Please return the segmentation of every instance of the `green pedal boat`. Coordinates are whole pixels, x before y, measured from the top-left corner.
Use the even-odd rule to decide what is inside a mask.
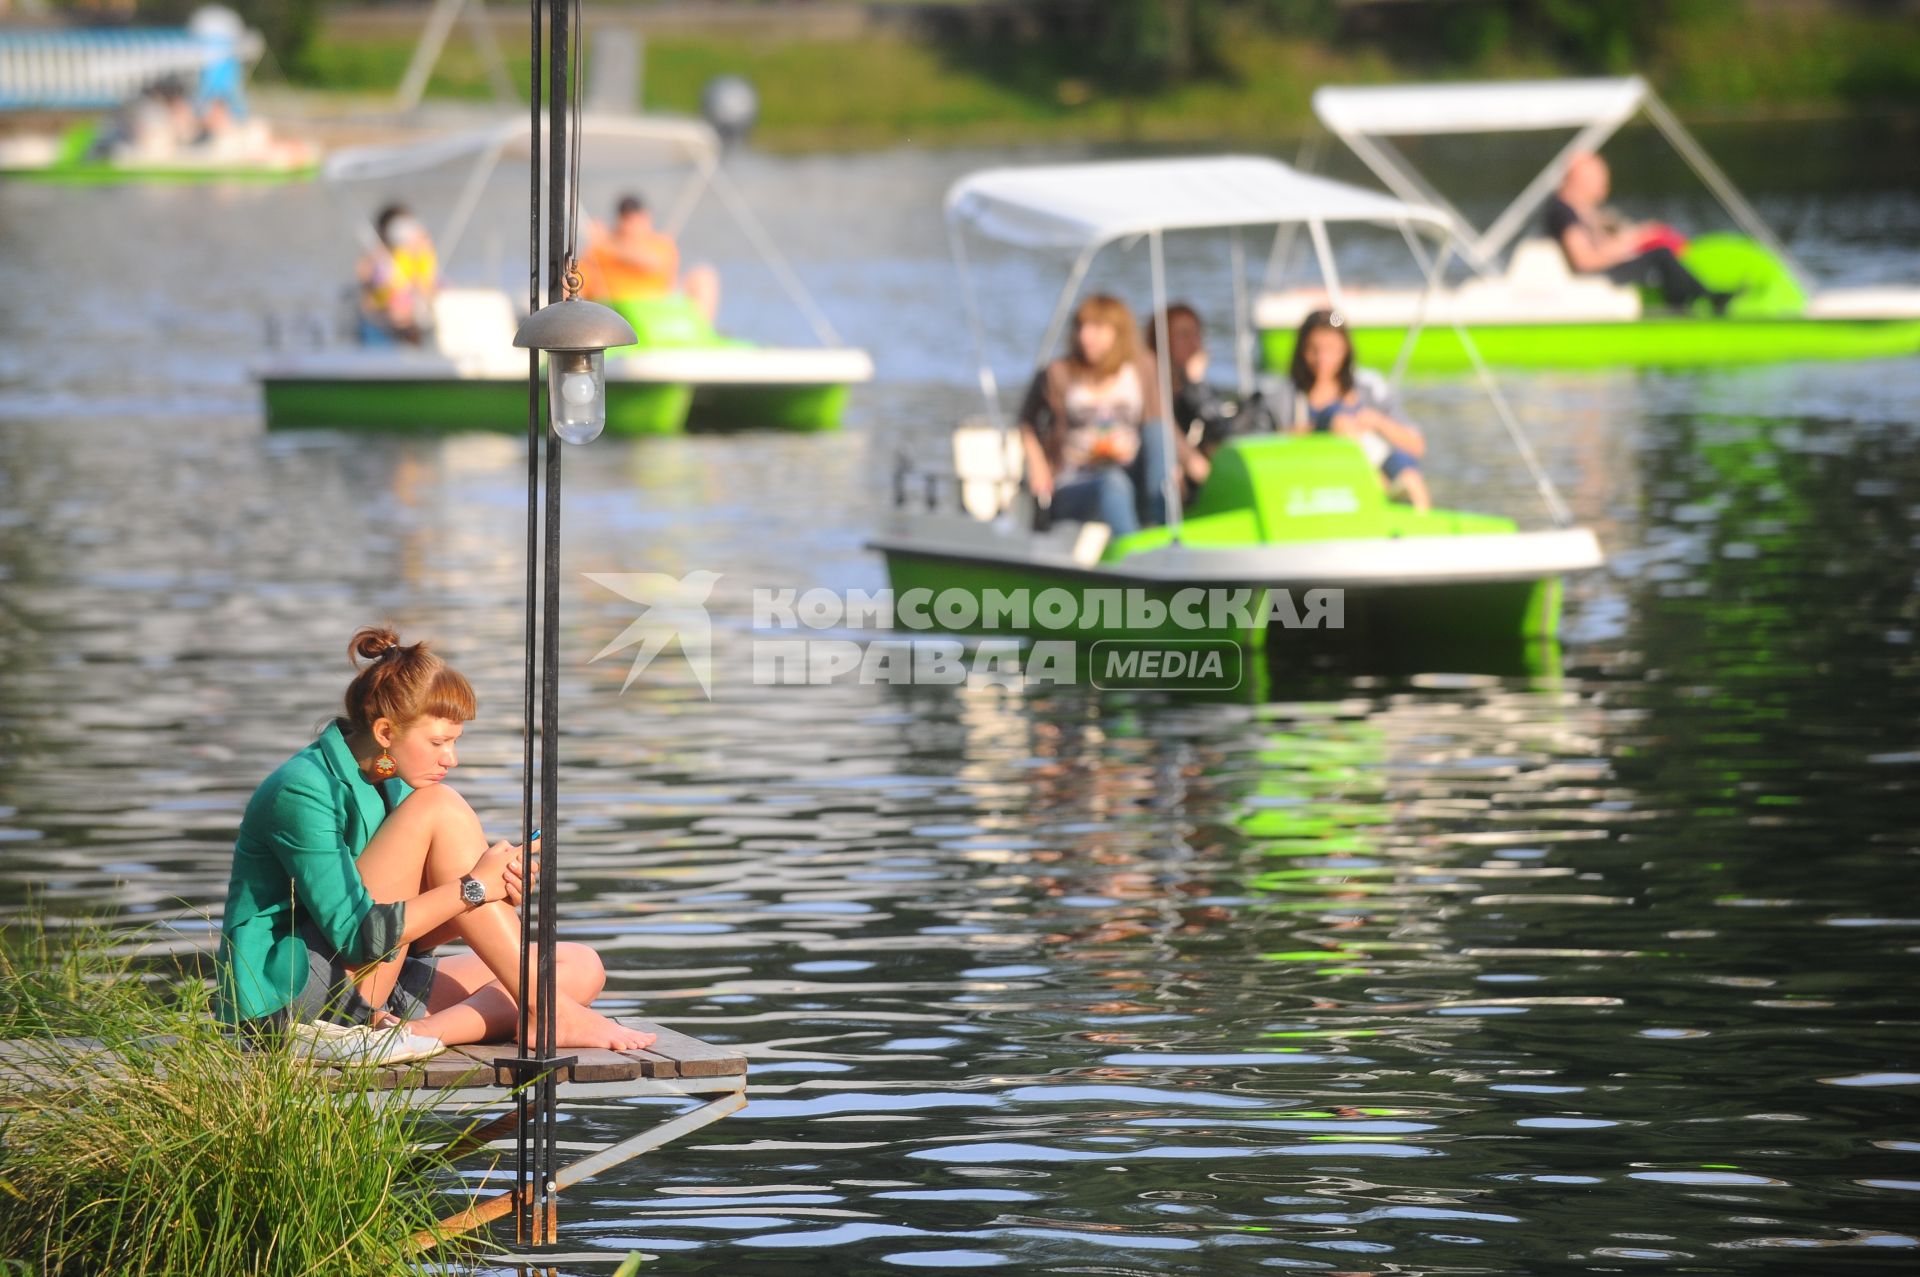
[[[254,120],[235,126],[235,135],[220,145],[181,147],[163,154],[99,153],[100,124],[95,120],[75,124],[56,137],[29,135],[0,140],[0,178],[59,185],[92,186],[127,184],[273,184],[311,180],[320,169],[313,149],[304,143],[273,140],[262,122]]]
[[[1180,646],[1230,645],[1244,665],[1286,659],[1293,635],[1313,635],[1317,650],[1411,652],[1422,669],[1480,668],[1488,650],[1543,652],[1524,669],[1556,665],[1563,575],[1600,566],[1602,554],[1592,531],[1569,525],[1564,506],[1496,394],[1492,396],[1559,526],[1525,532],[1510,518],[1438,509],[1423,513],[1392,502],[1360,443],[1339,435],[1255,433],[1231,437],[1212,457],[1212,471],[1191,507],[1181,512],[1178,488],[1169,489],[1170,524],[1114,538],[1103,524],[1056,522],[1040,531],[1021,487],[1023,448],[1000,403],[993,372],[983,355],[981,376],[988,416],[953,433],[952,471],[900,462],[893,505],[870,544],[885,557],[898,616],[922,615],[952,632]],[[1298,172],[1267,158],[1223,157],[1112,162],[987,171],[964,179],[948,194],[947,210],[964,281],[966,233],[1020,247],[1065,252],[1075,260],[1041,353],[1047,355],[1094,256],[1111,243],[1146,244],[1155,315],[1166,305],[1164,236],[1170,232],[1227,232],[1313,222],[1374,223],[1447,239],[1446,217],[1433,209]],[[1241,350],[1251,343],[1245,304],[1234,315]],[[1172,402],[1163,367],[1161,402]],[[908,610],[907,591],[927,592]]]
[[[1064,590],[1071,600],[1049,603],[1020,630],[1034,636],[1235,643],[1252,655],[1289,630],[1320,631],[1319,641],[1375,648],[1413,643],[1451,654],[1475,645],[1515,647],[1558,639],[1562,575],[1599,566],[1603,558],[1593,533],[1581,527],[1521,532],[1512,519],[1438,509],[1423,514],[1387,500],[1377,474],[1356,442],[1335,436],[1271,435],[1233,439],[1213,456],[1213,473],[1180,524],[1108,540],[1099,525],[1059,524],[1041,533],[1009,517],[984,522],[963,512],[900,508],[887,515],[871,545],[885,555],[893,590],[959,591],[980,600],[973,608],[947,603],[947,617],[974,617],[960,632],[993,633],[987,592]]]
[[[1349,319],[1359,360],[1441,374],[1470,368],[1475,353],[1492,365],[1513,368],[1687,367],[1813,359],[1851,359],[1920,354],[1920,287],[1815,288],[1738,191],[1638,76],[1614,79],[1321,88],[1313,97],[1316,114],[1396,195],[1432,203],[1448,215],[1468,278],[1445,284],[1445,258],[1429,273],[1428,288],[1344,286],[1323,259],[1323,286],[1268,290],[1254,307],[1266,363],[1284,368],[1296,326],[1311,311],[1335,304]],[[1595,151],[1627,121],[1644,112],[1726,208],[1741,232],[1698,236],[1681,253],[1682,261],[1709,289],[1736,294],[1725,315],[1668,312],[1638,288],[1570,271],[1557,242],[1525,234],[1575,153]],[[1574,130],[1564,148],[1484,230],[1476,229],[1438,196],[1389,141],[1391,137]],[[1471,330],[1473,351],[1461,342],[1456,325]]]
[[[685,428],[764,428],[815,432],[839,428],[851,386],[872,380],[874,369],[866,351],[840,346],[831,326],[783,262],[720,165],[720,140],[703,122],[665,117],[586,117],[586,136],[629,158],[619,180],[636,181],[645,171],[631,153],[684,179],[665,226],[677,231],[707,189],[717,190],[822,341],[817,347],[773,348],[721,335],[680,295],[611,302],[635,327],[639,343],[606,353],[608,432],[632,436],[676,433]],[[269,335],[279,346],[257,368],[268,427],[446,431],[526,429],[527,353],[512,346],[522,309],[500,288],[442,287],[435,300],[431,344],[418,347],[326,341],[325,324],[278,324]],[[478,155],[446,224],[435,237],[442,260],[450,262],[502,156],[527,141],[528,121],[518,120],[490,130],[406,145],[354,149],[331,156],[321,175],[330,186],[384,182]],[[374,242],[364,223],[361,238]]]

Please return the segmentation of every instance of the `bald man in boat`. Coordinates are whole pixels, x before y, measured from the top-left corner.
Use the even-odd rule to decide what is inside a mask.
[[[1610,190],[1610,171],[1605,161],[1595,154],[1583,152],[1571,157],[1556,194],[1548,199],[1543,211],[1544,231],[1558,243],[1575,273],[1603,275],[1614,282],[1656,288],[1669,307],[1683,311],[1702,299],[1709,301],[1715,315],[1723,315],[1733,294],[1709,291],[1680,261],[1674,249],[1685,243],[1671,228],[1659,223],[1617,223],[1601,210]]]

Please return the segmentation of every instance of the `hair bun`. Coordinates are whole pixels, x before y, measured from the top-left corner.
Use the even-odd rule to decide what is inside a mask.
[[[387,626],[366,626],[355,633],[349,647],[350,658],[362,660],[376,660],[399,646],[399,637],[396,631]]]

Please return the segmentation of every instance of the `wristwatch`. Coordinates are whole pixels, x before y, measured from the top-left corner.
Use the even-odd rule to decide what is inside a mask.
[[[471,908],[487,903],[487,893],[484,883],[470,875],[460,878],[460,890],[462,899]]]

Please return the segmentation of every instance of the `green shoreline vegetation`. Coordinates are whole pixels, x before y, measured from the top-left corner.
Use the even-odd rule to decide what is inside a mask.
[[[399,1272],[434,1272],[473,1255],[475,1242],[454,1237],[422,1256],[410,1239],[446,1212],[454,1170],[421,1147],[435,1133],[428,1118],[401,1105],[381,1106],[367,1093],[326,1089],[287,1051],[245,1051],[213,1023],[203,980],[157,981],[132,965],[127,935],[82,929],[55,937],[38,919],[12,919],[0,934],[0,1039],[33,1043],[46,1086],[23,1102],[0,1076],[0,1272],[10,1263],[50,1277],[104,1274],[183,1277],[246,1273],[269,1277],[388,1277]],[[88,1050],[74,1040],[94,1040],[110,1050]]]
[[[1388,0],[1358,6],[1323,0],[1111,0],[1104,6],[1036,3],[1023,15],[1004,5],[925,5],[925,16],[891,20],[801,33],[770,4],[766,26],[645,26],[645,4],[595,6],[589,24],[634,21],[645,34],[645,107],[694,113],[703,84],[720,73],[745,75],[763,101],[756,145],[773,151],[985,144],[1250,141],[1300,135],[1311,127],[1310,93],[1321,83],[1645,73],[1674,108],[1696,121],[1916,112],[1920,107],[1920,25],[1898,9],[1842,1],[1785,5],[1758,0],[1546,0],[1532,5],[1476,0],[1428,6]],[[301,89],[387,95],[401,78],[419,28],[393,19],[371,24],[344,12],[314,25],[283,65],[284,84]],[[470,36],[456,29],[428,88],[430,97],[485,100],[491,92],[487,70]],[[501,27],[501,45],[523,93],[526,79],[524,30]]]

